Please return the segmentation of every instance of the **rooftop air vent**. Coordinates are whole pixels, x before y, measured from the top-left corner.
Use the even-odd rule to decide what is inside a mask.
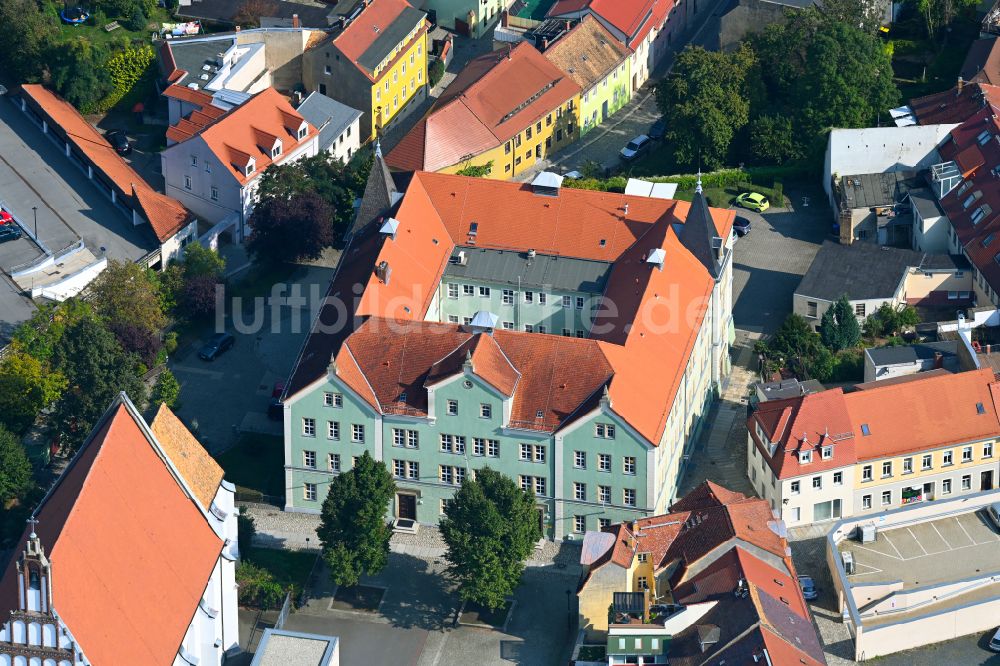
[[[399,225],[399,221],[394,218],[390,217],[385,219],[379,231],[381,235],[390,237],[394,239],[396,235]]]
[[[664,249],[660,248],[653,248],[646,257],[646,264],[655,265],[658,269],[662,269],[665,262],[665,258],[666,254]]]
[[[450,263],[454,265],[465,266],[468,264],[468,257],[464,250],[460,250],[457,254],[451,257]]]

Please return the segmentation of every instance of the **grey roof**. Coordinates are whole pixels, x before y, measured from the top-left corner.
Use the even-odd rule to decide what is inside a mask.
[[[418,25],[425,15],[425,13],[412,7],[406,7],[397,19],[380,31],[379,35],[358,59],[358,64],[369,70],[373,70],[381,63],[397,44]]]
[[[329,7],[317,2],[295,2],[291,0],[281,0],[268,4],[270,18],[289,19],[294,15],[298,15],[301,27],[308,28],[326,28],[331,25],[333,12]],[[178,16],[203,19],[232,25],[235,16],[247,0],[195,0],[188,5],[181,5],[176,12]]]
[[[958,340],[937,342],[923,343],[905,346],[891,346],[866,349],[867,353],[876,366],[910,364],[920,361],[934,359],[936,352],[948,357],[957,356]]]
[[[195,82],[201,86],[209,81],[202,81],[198,78],[204,73],[203,66],[207,64],[212,68],[210,75],[214,77],[217,70],[217,54],[227,51],[235,41],[235,37],[205,40],[204,37],[189,41],[181,39],[169,41],[170,50],[177,68],[188,72],[188,77],[184,83]]]
[[[448,263],[444,273],[451,278],[477,280],[529,287],[543,287],[556,290],[580,292],[595,294],[603,293],[612,264],[605,262],[539,254],[530,259],[527,252],[497,250],[471,247],[458,247],[452,259],[457,259],[457,251],[463,251],[467,259],[466,265],[460,265],[454,261]]]
[[[937,269],[960,268],[968,264],[963,258],[946,255],[933,255],[906,249],[883,247],[870,243],[858,242],[851,245],[843,245],[829,240],[824,242],[795,292],[796,295],[830,301],[834,301],[846,294],[850,300],[889,299],[894,296],[908,268],[917,267],[930,270]]]
[[[820,392],[825,390],[823,386],[818,380],[812,379],[803,381],[794,378],[773,382],[758,382],[753,385],[755,390],[763,393],[767,401],[795,397]]]
[[[329,666],[334,663],[335,652],[339,641],[338,637],[289,631],[273,628],[266,628],[255,653],[251,666],[284,666],[290,664],[298,666]]]
[[[388,214],[393,206],[397,203],[400,197],[394,180],[381,154],[380,150],[376,144],[376,153],[366,185],[359,210],[354,222],[347,235],[352,236],[357,234],[369,225]]]
[[[308,122],[319,129],[319,148],[324,151],[337,140],[345,130],[361,116],[362,112],[317,92],[312,92],[300,105],[297,110]]]
[[[717,256],[717,252],[713,247],[713,239],[717,238],[717,230],[709,212],[706,200],[703,194],[699,191],[695,195],[688,214],[680,234],[680,240],[694,256],[703,264],[714,279],[718,279],[720,274],[720,268]]]
[[[925,187],[921,187],[909,191],[910,200],[917,211],[923,219],[939,217],[944,216],[944,213],[940,207],[935,196],[929,188]]]
[[[903,202],[907,193],[911,190],[922,187],[925,183],[916,171],[897,171],[896,172],[852,175],[842,177],[840,183],[841,199],[849,209],[866,208],[881,206],[890,206],[894,204]]]

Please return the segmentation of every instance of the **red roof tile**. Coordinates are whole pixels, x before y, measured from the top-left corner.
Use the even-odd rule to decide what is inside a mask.
[[[200,116],[197,122],[190,116],[173,126],[171,138],[182,142],[191,138],[188,134],[199,136],[226,167],[231,175],[242,185],[256,177],[272,163],[282,163],[290,153],[311,140],[318,134],[318,130],[303,119],[291,106],[287,99],[273,88],[267,88],[227,113],[216,116],[210,105],[201,107],[201,112],[210,118],[205,124]],[[282,141],[282,152],[272,160],[270,150],[276,138]],[[297,134],[298,126],[291,127],[297,119],[299,125],[306,123],[307,135],[299,140]],[[244,171],[251,157],[255,163],[255,170],[248,176]]]
[[[402,148],[395,149],[386,156],[386,162],[396,169],[418,169],[435,171],[460,163],[467,155],[476,155],[501,145],[581,92],[579,85],[549,61],[531,45],[525,42],[519,44],[509,51],[488,53],[471,61],[442,94],[428,114],[401,144]]]
[[[56,124],[66,137],[118,190],[124,197],[131,197],[146,216],[154,233],[160,242],[165,242],[194,218],[178,201],[157,192],[123,159],[97,130],[70,104],[39,84],[24,84],[21,94]]]
[[[855,448],[857,444],[855,428],[845,402],[843,389],[837,388],[800,397],[764,402],[748,420],[748,428],[752,439],[765,460],[778,478],[790,478],[851,465],[856,461]],[[767,442],[761,440],[757,427],[758,423],[764,431],[769,441],[775,445],[774,455],[769,454]],[[832,458],[822,459],[822,446],[833,446]],[[811,462],[799,463],[802,451],[811,451]]]
[[[546,14],[547,17],[557,17],[562,15],[581,11],[589,6],[591,0],[557,0],[550,8]]]
[[[1000,87],[983,83],[964,85],[960,91],[956,88],[911,100],[910,107],[919,124],[924,125],[962,123],[988,105],[1000,106]]]
[[[121,404],[109,412],[39,507],[37,533],[53,567],[52,592],[54,609],[63,620],[91,664],[172,664],[192,620],[223,546],[193,498],[186,493],[138,424],[138,416]],[[15,564],[12,560],[0,582],[0,611],[17,609]],[[15,551],[22,551],[28,536],[27,529]]]
[[[339,50],[343,53],[364,73],[371,78],[371,70],[357,62],[362,56],[375,42],[386,29],[394,23],[407,8],[413,6],[406,0],[369,0],[365,9],[338,34],[334,37],[333,42]],[[413,39],[418,39],[426,30],[426,24]],[[405,45],[396,58],[406,51]],[[391,69],[391,64],[386,69]]]
[[[630,48],[635,49],[654,27],[660,28],[674,4],[672,0],[633,0],[629,2],[623,2],[619,0],[592,0],[589,9],[625,34]]]

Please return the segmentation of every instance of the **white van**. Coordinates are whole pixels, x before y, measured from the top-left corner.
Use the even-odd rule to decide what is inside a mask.
[[[996,652],[1000,652],[1000,630],[999,628],[993,636],[988,645],[990,650]]]

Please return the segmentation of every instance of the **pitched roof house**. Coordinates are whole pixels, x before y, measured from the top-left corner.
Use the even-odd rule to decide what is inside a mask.
[[[492,161],[491,178],[512,178],[530,167],[537,160],[573,140],[578,124],[580,86],[528,43],[524,42],[507,51],[491,52],[473,59],[441,94],[433,107],[385,158],[392,169],[437,171],[453,173],[471,165],[484,165]]]
[[[696,432],[711,383],[725,374],[726,276],[730,269],[732,213],[708,208],[700,194],[694,203],[560,188],[554,174],[544,174],[531,184],[419,172],[398,193],[395,181],[376,164],[368,185],[380,195],[351,237],[328,293],[328,299],[301,351],[283,397],[287,419],[295,425],[285,440],[290,461],[310,451],[309,458],[347,455],[337,448],[341,420],[313,411],[321,393],[353,410],[352,437],[361,442],[372,429],[386,428],[385,443],[397,436],[394,418],[407,419],[415,439],[449,437],[460,422],[442,417],[455,386],[463,386],[463,402],[477,401],[485,416],[463,427],[473,445],[517,449],[511,431],[522,431],[541,441],[594,431],[590,421],[602,413],[601,438],[615,440],[616,455],[628,457],[626,505],[666,506],[670,482],[640,490],[631,480],[652,456],[663,471],[681,462],[673,452]],[[520,481],[539,489],[551,488],[546,466],[557,463],[539,452],[540,466]],[[289,497],[289,509],[310,510],[316,496],[313,491]],[[321,472],[293,470],[297,485],[319,483]],[[328,422],[328,444],[313,439],[319,418]],[[573,516],[568,511],[555,532],[573,531]],[[416,508],[411,520],[436,520],[439,513],[424,515]],[[421,486],[426,501],[443,488]],[[439,461],[450,470],[457,462],[453,456]],[[631,444],[644,449],[642,457],[628,453]],[[455,406],[450,416],[466,415]]]
[[[776,520],[767,501],[751,498],[706,481],[669,507],[669,513],[614,525],[585,535],[581,557],[584,574],[578,592],[581,625],[591,638],[607,636],[608,655],[631,645],[631,639],[656,629],[669,643],[669,663],[687,665],[747,662],[767,656],[771,663],[825,664],[825,659],[799,586],[781,522]],[[657,606],[655,601],[670,596],[674,606]],[[622,606],[631,600],[632,608]]]
[[[217,223],[229,220],[241,235],[247,231],[246,224],[255,202],[254,194],[261,174],[272,164],[284,164],[318,153],[318,130],[304,119],[281,94],[272,88],[265,89],[238,106],[222,111],[213,104],[210,95],[174,86],[167,90],[169,95],[182,95],[192,110],[168,128],[167,136],[170,144],[161,154],[166,191],[210,222]]]
[[[163,406],[150,429],[124,393],[110,407],[67,468],[36,509],[0,581],[0,607],[5,610],[0,628],[0,649],[17,659],[17,655],[73,664],[163,664],[188,663],[221,664],[226,652],[238,650],[236,589],[233,580],[237,555],[234,487],[223,481],[221,469],[169,410]]]

